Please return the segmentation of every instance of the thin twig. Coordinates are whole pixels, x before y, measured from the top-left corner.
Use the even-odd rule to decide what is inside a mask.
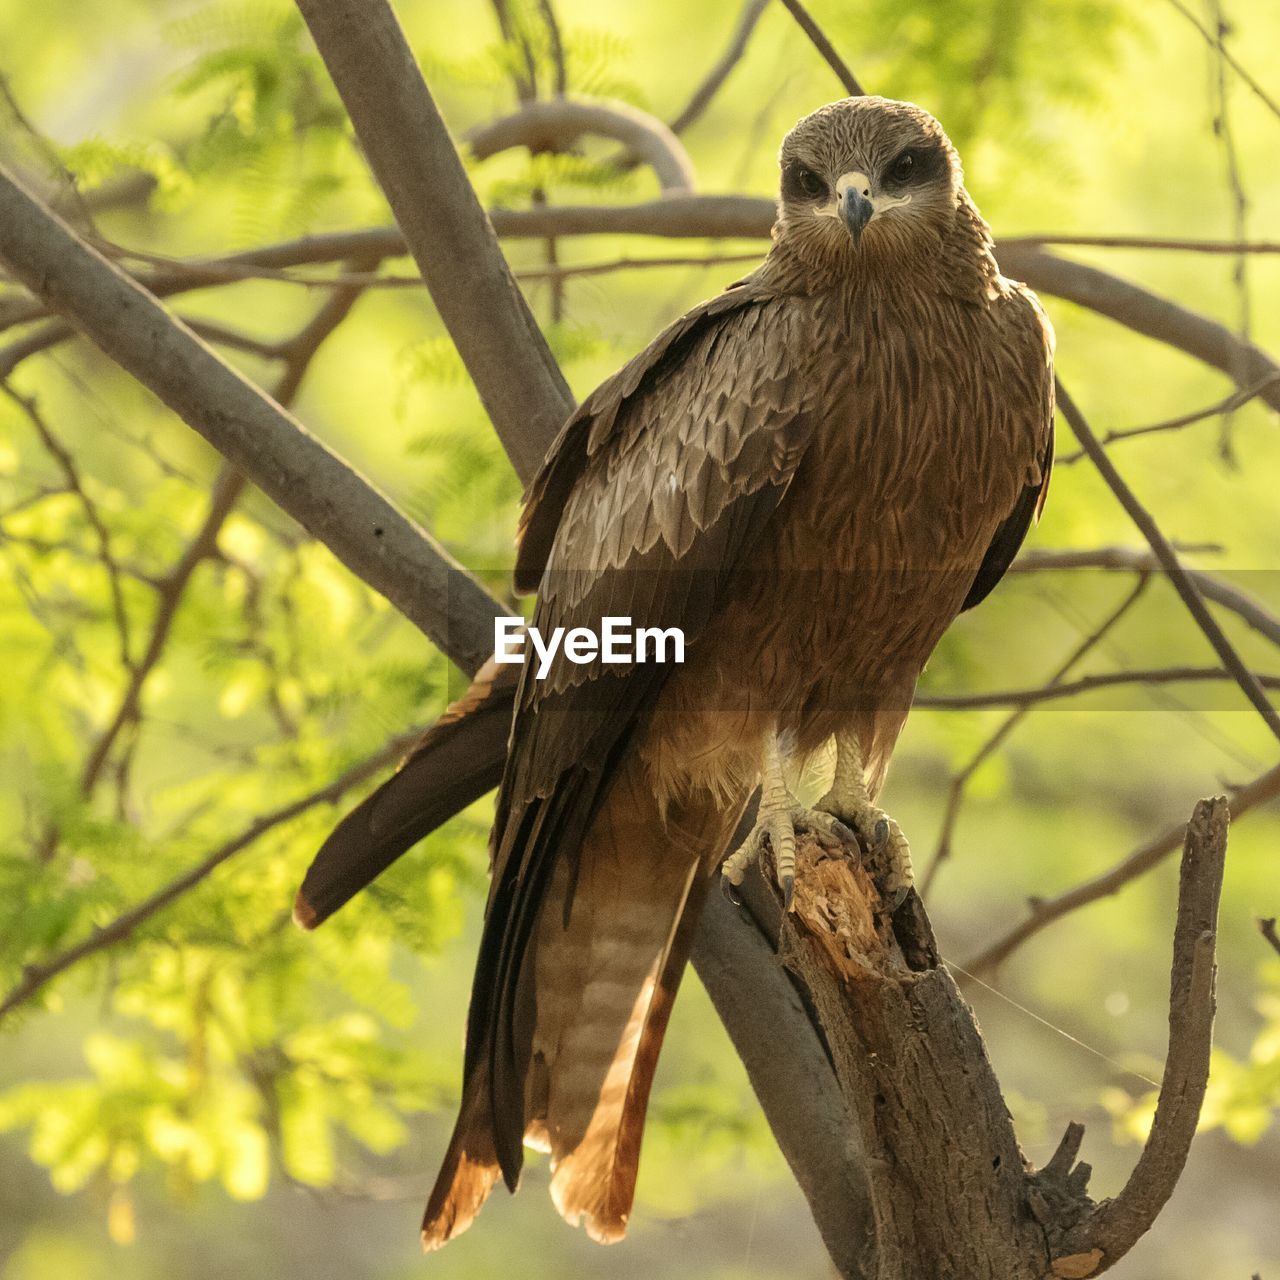
[[[285,268],[245,266],[234,263],[185,263],[181,260],[111,245],[111,256],[117,259],[142,261],[165,267],[167,274],[190,270],[192,289],[208,285],[267,280],[313,288],[356,286],[367,288],[423,288],[422,276],[380,274],[373,271],[342,271],[321,276],[304,274]],[[620,257],[604,261],[533,268],[513,268],[513,276],[522,280],[562,279],[602,275],[625,270],[687,266],[710,266],[760,261],[761,254],[757,251],[725,254],[676,255],[663,257]],[[48,314],[42,310],[37,314],[27,314],[29,320]],[[138,276],[139,283],[147,284],[146,276]]]
[[[199,528],[159,586],[160,593],[146,648],[136,665],[131,665],[129,679],[113,714],[89,751],[80,778],[80,792],[85,796],[91,794],[101,777],[115,742],[123,730],[139,718],[143,686],[161,657],[181,600],[196,569],[211,553],[222,525],[244,488],[244,476],[228,465],[224,465],[215,483],[206,515]]]
[[[951,855],[954,832],[970,781],[981,765],[998,750],[1032,709],[1033,704],[1030,700],[1021,702],[1011,714],[1004,719],[951,780],[942,824],[933,859],[923,880],[920,891],[923,897],[928,897],[941,867]],[[1150,573],[1141,572],[1136,583],[1116,607],[1086,636],[1059,666],[1047,682],[1048,689],[1060,686],[1069,672],[1105,638],[1140,599],[1150,584]]]
[[[229,463],[223,466],[215,482],[204,520],[159,586],[160,595],[145,653],[131,669],[130,677],[113,716],[91,749],[81,775],[80,786],[82,795],[92,794],[121,730],[140,719],[143,687],[160,660],[183,597],[198,567],[216,552],[219,533],[247,485],[246,477]],[[291,404],[312,361],[326,338],[342,323],[361,294],[358,285],[336,293],[319,308],[313,318],[279,348],[285,357],[285,368],[275,389],[275,401],[286,408]],[[369,267],[373,264],[365,261],[360,266]]]
[[[1090,568],[1122,572],[1156,571],[1161,568],[1160,562],[1150,550],[1118,546],[1105,546],[1095,548],[1072,550],[1034,549],[1021,554],[1009,570],[1014,573],[1035,573],[1049,571],[1071,571]],[[1257,598],[1216,574],[1183,566],[1184,570],[1193,580],[1205,598],[1233,612],[1250,627],[1273,644],[1280,645],[1280,618]],[[1184,554],[1188,554],[1197,548],[1176,546]]]
[[[279,406],[173,318],[118,267],[96,253],[0,168],[0,259],[31,290],[74,321],[99,348],[133,374],[375,590],[381,593],[460,665],[478,666],[492,651],[493,617],[503,609],[452,557],[375,488]]]
[[[1147,425],[1131,428],[1108,431],[1100,440],[1105,448],[1116,442],[1163,432],[1178,430],[1224,413],[1229,413],[1241,407],[1275,384],[1280,381],[1280,369],[1267,375],[1250,386],[1241,388],[1214,404],[1202,409]],[[1055,458],[1055,466],[1074,464],[1087,456],[1082,449],[1074,453]]]
[[[1229,51],[1223,48],[1220,54],[1241,80],[1267,108],[1280,120],[1280,106]],[[1213,48],[1217,48],[1219,43],[1212,32],[1200,21],[1198,17],[1179,0],[1167,0],[1188,21]]]
[[[760,18],[769,4],[769,0],[746,0],[727,48],[696,89],[685,106],[670,123],[671,131],[679,136],[701,118],[714,98],[744,55],[751,37]]]
[[[93,226],[93,213],[80,190],[74,175],[66,168],[56,148],[25,111],[14,93],[8,75],[0,73],[0,98],[4,101],[13,120],[38,150],[42,159],[61,186],[61,193],[65,198],[61,203],[75,210],[83,226],[92,231]]]
[[[1057,387],[1058,403],[1082,446],[1113,493],[1142,533],[1195,621],[1248,700],[1255,708],[1276,737],[1280,741],[1280,715],[1267,697],[1257,677],[1250,671],[1209,610],[1193,578],[1184,569],[1176,552],[1155,521],[1120,475],[1080,411],[1059,380]]]
[[[0,1002],[0,1020],[29,1000],[55,978],[88,957],[127,940],[138,927],[204,881],[216,869],[269,832],[318,805],[336,800],[353,786],[373,775],[405,750],[418,737],[417,731],[399,736],[327,784],[254,821],[237,836],[224,843],[198,863],[103,926],[96,928],[87,938],[40,963],[26,966],[21,980]]]
[[[554,91],[557,96],[562,97],[567,93],[568,83],[566,57],[559,23],[552,0],[538,0],[538,6],[546,28],[555,72],[555,86]]]
[[[1213,83],[1214,103],[1213,132],[1221,142],[1227,181],[1231,193],[1234,238],[1241,243],[1247,239],[1248,200],[1245,192],[1230,110],[1230,96],[1226,79],[1227,57],[1225,37],[1229,29],[1220,0],[1208,0],[1214,18],[1213,65]],[[1245,344],[1249,344],[1252,325],[1252,313],[1248,254],[1236,253],[1232,277],[1237,293],[1239,335]],[[1219,452],[1224,461],[1234,465],[1236,461],[1233,443],[1233,411],[1228,411],[1222,418],[1219,433]],[[1238,384],[1247,381],[1247,374],[1243,367],[1233,375]]]
[[[839,80],[849,96],[864,96],[865,92],[853,71],[842,58],[800,0],[782,0],[782,2]]]
[[[1263,255],[1280,254],[1280,241],[1252,241],[1245,239],[1186,238],[1115,235],[1097,235],[1045,233],[998,238],[997,248],[1054,246],[1063,247],[1088,247],[1191,252],[1215,255]]]
[[[1182,844],[1186,826],[1179,824],[1159,834],[1104,872],[1055,897],[1034,899],[1027,919],[998,938],[965,964],[972,974],[982,975],[996,968],[1016,950],[1052,923],[1091,903],[1112,895],[1159,864]],[[1280,796],[1280,765],[1276,765],[1230,793],[1230,811],[1236,822],[1248,812]]]
[[[130,627],[121,584],[122,571],[114,554],[111,535],[94,502],[86,491],[75,459],[46,421],[35,400],[20,393],[6,382],[0,382],[0,389],[25,415],[62,474],[66,484],[66,491],[74,494],[94,535],[97,545],[97,559],[106,574],[113,615],[118,638],[122,665],[128,670],[133,666]]]
[[[1025,245],[1006,244],[1000,253],[1004,271],[1042,293],[1060,297],[1110,319],[1131,330],[1182,351],[1236,379],[1243,369],[1246,382],[1257,382],[1276,372],[1280,365],[1254,344],[1245,344],[1225,326],[1106,271]],[[761,197],[677,195],[637,204],[612,206],[559,206],[519,210],[491,209],[489,222],[501,237],[537,238],[608,234],[707,239],[767,239],[777,211],[773,201]],[[387,258],[406,252],[404,235],[394,227],[312,235],[234,254],[221,261],[274,268],[331,262],[374,250]],[[21,361],[72,335],[71,328],[59,321],[42,326],[0,352],[0,377],[5,376]],[[142,276],[140,282],[157,297],[194,287],[185,272]],[[1280,383],[1272,383],[1260,395],[1272,407],[1280,410]],[[37,319],[45,312],[38,302],[32,315],[26,309],[16,318],[7,311],[4,320]],[[441,258],[462,262],[468,255],[455,249]],[[504,434],[512,435],[519,429],[502,414]],[[540,456],[521,459],[521,467],[535,467]],[[479,248],[479,260],[488,261],[488,247]],[[559,427],[556,421],[546,431],[548,438]],[[533,434],[543,439],[542,426]],[[517,405],[511,415],[518,422]]]
[[[921,693],[913,701],[913,705],[938,710],[973,710],[1012,705],[1024,708],[1117,686],[1138,685],[1154,686],[1175,683],[1193,683],[1236,680],[1232,672],[1216,667],[1168,667],[1092,674],[1073,681],[1061,681],[1023,688],[969,693]],[[1280,675],[1263,674],[1256,677],[1265,688],[1280,689]]]

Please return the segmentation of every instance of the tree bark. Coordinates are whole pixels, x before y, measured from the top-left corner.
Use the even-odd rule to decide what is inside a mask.
[[[939,958],[924,911],[913,893],[895,916],[887,911],[874,884],[874,861],[854,846],[835,854],[806,839],[799,848],[794,908],[781,925],[780,954],[808,991],[824,1030],[839,1087],[857,1123],[874,1213],[876,1250],[873,1280],[1075,1280],[1105,1273],[1148,1230],[1176,1185],[1194,1134],[1208,1073],[1214,1001],[1214,944],[1228,826],[1226,801],[1201,801],[1186,828],[1171,972],[1169,1055],[1151,1136],[1125,1188],[1116,1199],[1095,1204],[1086,1193],[1090,1167],[1074,1163],[1084,1129],[1071,1125],[1058,1152],[1043,1170],[1032,1170],[1023,1156],[973,1014]]]

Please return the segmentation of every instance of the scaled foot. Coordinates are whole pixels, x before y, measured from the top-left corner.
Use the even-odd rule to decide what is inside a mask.
[[[867,789],[860,747],[853,733],[839,733],[837,737],[837,758],[835,774],[830,788],[816,803],[816,810],[833,816],[857,832],[867,856],[873,877],[892,910],[898,909],[915,883],[909,844],[897,822],[871,801]]]
[[[844,847],[854,834],[837,815],[800,805],[788,792],[785,802],[766,807],[763,800],[754,826],[744,841],[722,864],[722,883],[729,900],[740,906],[741,900],[736,891],[751,863],[763,860],[766,845],[772,854],[778,884],[783,896],[784,908],[789,910],[793,900],[796,865],[796,835],[799,830],[810,833],[821,843]]]

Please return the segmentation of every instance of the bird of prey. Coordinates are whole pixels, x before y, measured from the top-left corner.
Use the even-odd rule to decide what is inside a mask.
[[[826,833],[839,821],[884,855],[883,892],[897,902],[912,884],[907,840],[875,801],[922,668],[951,620],[986,596],[1005,572],[1043,504],[1052,458],[1052,332],[1033,293],[999,273],[988,229],[963,186],[959,158],[938,122],[915,104],[865,96],[831,103],[799,121],[781,144],[781,194],[771,250],[757,271],[686,314],[590,396],[565,424],[525,499],[515,585],[537,593],[536,627],[597,627],[606,616],[685,631],[686,662],[577,665],[558,659],[545,679],[491,666],[391,783],[344,821],[303,883],[298,915],[314,925],[395,855],[496,779],[499,735],[510,723],[491,845],[493,876],[468,1017],[461,1112],[423,1222],[424,1244],[436,1248],[469,1226],[500,1174],[515,1189],[526,1144],[550,1153],[552,1198],[562,1215],[605,1243],[622,1237],[631,1210],[644,1116],[657,1056],[707,888],[754,793],[761,794],[754,830],[722,866],[731,886],[766,848],[787,901],[794,881],[796,829]],[[783,766],[821,750],[835,738],[837,768],[829,792],[809,809],[793,798]]]

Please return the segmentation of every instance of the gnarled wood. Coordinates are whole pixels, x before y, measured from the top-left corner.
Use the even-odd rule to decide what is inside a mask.
[[[857,848],[835,853],[805,839],[798,850],[795,904],[781,926],[779,953],[810,996],[825,1034],[836,1079],[859,1130],[874,1213],[876,1241],[875,1280],[1075,1280],[1104,1273],[1146,1233],[1172,1192],[1187,1158],[1207,1080],[1213,1016],[1214,940],[1228,825],[1225,799],[1200,801],[1186,830],[1171,981],[1169,1054],[1151,1137],[1124,1190],[1114,1199],[1095,1204],[1086,1191],[1091,1168],[1076,1161],[1084,1130],[1073,1123],[1049,1164],[1036,1172],[1025,1162],[974,1016],[937,954],[927,919],[914,893],[895,917],[889,915]]]

